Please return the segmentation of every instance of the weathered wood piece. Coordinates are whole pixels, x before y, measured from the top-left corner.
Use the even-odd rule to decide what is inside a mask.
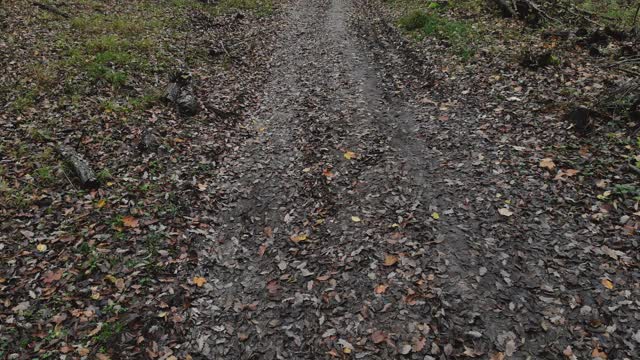
[[[99,182],[95,174],[87,160],[73,149],[67,146],[60,146],[56,149],[60,155],[73,171],[80,181],[81,185],[86,188],[91,188],[93,189],[99,187]]]

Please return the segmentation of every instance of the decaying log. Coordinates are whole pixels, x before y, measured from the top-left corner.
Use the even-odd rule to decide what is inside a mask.
[[[87,161],[73,149],[67,146],[60,146],[56,149],[60,155],[73,171],[80,181],[81,185],[86,188],[96,188],[99,186],[99,182],[94,172]]]

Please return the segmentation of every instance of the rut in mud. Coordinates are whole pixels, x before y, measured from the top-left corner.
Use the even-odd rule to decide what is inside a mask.
[[[445,123],[435,121],[430,109],[418,102],[425,94],[395,91],[394,76],[371,48],[371,35],[355,21],[353,0],[299,0],[288,5],[285,24],[273,55],[270,81],[265,84],[261,103],[246,123],[258,133],[227,157],[215,173],[220,211],[211,215],[211,230],[204,232],[199,270],[208,280],[201,297],[194,302],[191,353],[210,358],[313,359],[351,354],[358,358],[395,358],[401,354],[415,358],[456,358],[460,356],[555,356],[581,335],[573,332],[565,317],[572,313],[586,315],[595,306],[583,289],[592,279],[582,279],[580,273],[554,268],[577,254],[581,240],[572,218],[557,215],[554,219],[534,210],[526,215],[537,226],[525,228],[500,218],[488,201],[496,195],[496,184],[514,184],[527,179],[512,177],[480,154],[495,155],[500,148],[475,131],[481,116],[477,100],[470,95],[457,102],[458,116]],[[420,66],[400,50],[389,45],[384,56],[405,67]],[[572,244],[559,244],[552,228],[567,230],[562,236]],[[532,207],[545,205],[531,189]],[[581,295],[585,303],[576,305],[573,296]]]

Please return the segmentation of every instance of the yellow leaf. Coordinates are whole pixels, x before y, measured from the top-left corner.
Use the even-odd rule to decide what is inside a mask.
[[[117,279],[115,276],[109,274],[105,276],[105,280],[106,280],[114,284],[116,283]]]
[[[199,277],[197,276],[193,278],[193,282],[197,287],[201,287],[206,283],[206,279],[203,277]]]
[[[125,227],[134,228],[138,227],[139,225],[138,219],[137,219],[132,216],[126,216],[122,218],[122,222]]]
[[[440,217],[439,213],[435,212],[434,211],[431,215],[432,218],[436,220],[438,220]]]
[[[352,216],[351,219],[353,222],[360,222],[361,220],[361,218],[357,216]]]
[[[608,289],[613,289],[614,287],[613,283],[610,280],[606,279],[602,279],[601,281],[602,285]]]
[[[168,314],[168,312],[161,312],[156,315],[160,318],[165,318]]]
[[[397,263],[398,261],[398,257],[394,255],[388,254],[386,256],[385,254],[384,265],[387,266],[391,266]]]
[[[307,240],[307,236],[305,233],[301,233],[297,235],[293,235],[289,238],[295,243],[296,243]]]
[[[549,170],[553,170],[555,168],[555,164],[551,158],[544,158],[540,161],[539,165],[540,167],[545,168]]]
[[[47,246],[44,244],[38,244],[36,248],[38,252],[43,252],[47,250]]]
[[[344,347],[343,350],[344,353],[349,354],[352,352],[351,348],[347,347]]]
[[[353,158],[355,158],[357,156],[354,152],[350,151],[348,151],[343,154],[343,155],[345,159],[350,160]]]
[[[95,300],[99,300],[101,298],[101,294],[98,292],[93,292],[91,296],[91,299]]]
[[[96,206],[97,208],[101,208],[105,206],[106,205],[106,201],[105,199],[101,199],[97,202]]]

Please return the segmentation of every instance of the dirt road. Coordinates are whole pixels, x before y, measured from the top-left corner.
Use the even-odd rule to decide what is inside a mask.
[[[213,227],[202,244],[200,271],[208,278],[201,297],[194,302],[191,354],[205,358],[314,359],[335,357],[377,359],[406,358],[424,359],[479,358],[558,359],[569,346],[574,353],[592,354],[592,339],[610,343],[623,359],[636,329],[623,323],[629,309],[600,285],[603,276],[617,277],[637,299],[638,290],[631,272],[601,270],[609,258],[597,244],[601,235],[590,232],[578,218],[545,195],[549,192],[520,158],[518,144],[488,136],[482,130],[483,100],[479,95],[432,90],[415,82],[429,83],[428,69],[399,46],[378,37],[379,19],[362,16],[365,4],[347,0],[299,0],[289,4],[262,101],[247,123],[259,133],[228,156],[214,174],[221,194],[220,214],[212,214]],[[455,116],[439,117],[436,111],[444,106],[452,109]],[[603,335],[609,326],[617,326],[617,330]]]

